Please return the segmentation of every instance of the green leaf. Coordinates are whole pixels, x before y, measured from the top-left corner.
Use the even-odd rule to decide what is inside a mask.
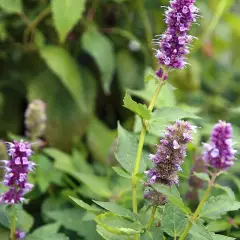
[[[55,160],[54,164],[55,168],[69,174],[73,175],[75,174],[75,170],[71,160],[71,157],[65,153],[53,148],[48,148],[44,149],[44,151],[47,155],[51,157]]]
[[[9,13],[21,13],[23,9],[22,4],[22,0],[0,0],[0,7],[5,11]]]
[[[138,223],[133,223],[121,217],[115,215],[111,213],[106,213],[104,214],[98,215],[95,220],[99,225],[103,227],[108,231],[112,233],[118,234],[131,235],[139,233],[141,233],[143,226]]]
[[[128,175],[130,174],[126,172],[120,167],[113,167],[113,169],[119,176],[130,179],[133,177],[130,175]]]
[[[174,93],[168,86],[168,84],[164,85],[166,86],[163,86],[157,99],[155,106],[158,108],[164,107],[168,106],[167,107],[171,106],[171,107],[176,105],[176,101]],[[150,81],[144,86],[146,87],[142,90],[128,90],[130,94],[140,98],[150,103],[151,100],[157,87],[157,85],[155,81]]]
[[[169,201],[183,211],[184,213],[189,214],[191,213],[191,210],[186,206],[185,206],[179,193],[175,185],[171,186],[171,187],[161,184],[153,184],[152,187],[153,188],[157,191],[162,193],[163,194],[167,196]]]
[[[123,128],[119,123],[118,125],[118,142],[117,149],[115,153],[116,158],[125,170],[131,173],[132,173],[133,169],[134,169],[135,161],[137,153],[138,144],[137,140],[134,135],[129,132]],[[146,169],[146,165],[142,157],[140,168],[139,171],[141,174]]]
[[[34,231],[31,235],[33,237],[44,236],[46,237],[50,235],[55,234],[57,233],[61,225],[61,224],[57,222],[55,223],[44,225],[40,227],[35,230]]]
[[[88,174],[80,173],[73,174],[77,179],[85,184],[88,188],[99,196],[106,197],[104,198],[108,198],[111,196],[111,192],[108,186],[108,182],[106,178],[98,176]]]
[[[88,204],[79,199],[77,199],[73,197],[69,196],[77,205],[86,210],[90,212],[97,213],[101,212],[102,211],[98,208],[94,206],[91,206]]]
[[[90,123],[87,134],[87,142],[91,153],[96,161],[101,161],[99,162],[105,163],[107,162],[110,150],[111,145],[113,144],[116,133],[105,126],[99,119],[95,118],[93,118]],[[101,141],[98,140],[100,139],[96,136],[101,136]]]
[[[81,18],[85,9],[85,5],[86,1],[84,0],[61,0],[63,1],[56,0],[52,0],[51,3],[51,8],[52,10],[54,23],[58,33],[59,37],[61,43],[64,42],[68,34]]]
[[[233,240],[237,238],[234,238],[222,235],[213,233],[211,233],[212,239],[215,240]]]
[[[140,239],[143,240],[154,240],[156,239],[161,240],[159,239],[163,240],[165,239],[163,233],[162,229],[161,229],[158,227],[152,227],[151,230],[146,231],[144,234],[142,234]]]
[[[194,237],[191,239],[196,240],[213,240],[213,238],[211,234],[204,226],[204,225],[199,222],[194,224],[193,225],[190,230],[189,233]]]
[[[214,184],[214,187],[220,189],[224,191],[228,194],[229,198],[234,201],[236,198],[234,193],[232,189],[226,186],[222,186],[218,184]]]
[[[143,119],[149,120],[151,117],[151,113],[148,109],[146,105],[138,103],[132,100],[132,99],[129,93],[127,92],[123,100],[124,103],[124,107],[128,109],[137,114]]]
[[[82,220],[85,215],[85,212],[77,208],[69,208],[67,209],[62,209],[54,211],[50,211],[46,214],[52,219],[58,222],[67,229],[77,232],[80,236],[86,237],[86,239],[99,239],[94,237],[96,237],[96,226],[94,222],[90,221],[84,221]]]
[[[115,63],[114,50],[111,41],[95,29],[91,28],[91,29],[84,33],[82,37],[82,46],[84,50],[92,56],[98,67],[100,71],[101,75],[102,85],[105,92],[105,93],[109,93],[110,91],[110,85],[113,78],[114,71],[115,67]]]
[[[71,95],[76,102],[79,107],[81,111],[85,112],[87,110],[85,105],[85,101],[83,91],[84,91],[83,87],[83,83],[79,69],[76,62],[75,61],[69,53],[64,49],[60,47],[56,46],[47,46],[45,47],[40,49],[40,53],[41,57],[45,60],[50,69],[58,76],[62,83],[71,94]]]
[[[111,202],[107,202],[93,201],[94,202],[103,208],[121,217],[123,217],[133,221],[137,221],[138,220],[138,216],[128,209],[125,208],[115,203]]]
[[[175,238],[178,236],[180,236],[182,232],[183,232],[187,225],[187,220],[185,214],[177,207],[171,203],[169,203],[165,206],[164,210],[163,215],[161,218],[161,224],[162,230],[168,234],[169,235]]]
[[[166,126],[170,122],[174,122],[177,120],[185,118],[196,119],[200,118],[194,114],[190,112],[188,112],[180,108],[176,107],[163,107],[163,108],[156,110],[152,113],[152,116],[148,123],[149,125],[150,132],[154,134],[155,135],[160,135],[161,132]]]
[[[106,230],[105,228],[99,225],[97,225],[97,231],[102,238],[106,240],[133,240],[136,238],[133,236],[129,236],[117,234],[115,234]]]
[[[222,232],[227,230],[231,228],[233,226],[227,221],[222,219],[220,220],[211,221],[206,227],[207,230],[213,232]]]
[[[144,75],[143,77],[144,72],[143,71],[144,67],[141,64],[143,63],[137,61],[134,57],[129,51],[124,49],[124,50],[119,51],[117,55],[117,72],[118,80],[123,90],[127,89],[138,89],[143,87],[143,81]]]
[[[221,218],[221,216],[225,214],[229,211],[234,211],[240,209],[240,202],[235,201],[230,199],[229,196],[224,195],[220,195],[215,197],[213,196],[209,198],[209,199],[204,205],[200,213],[200,217],[205,218],[212,219],[216,219]]]
[[[26,240],[47,240],[45,239],[52,240],[70,240],[68,239],[70,238],[65,235],[61,233],[57,233],[59,234],[51,234],[39,235],[35,235],[31,234],[28,236],[27,236]]]
[[[87,128],[88,116],[84,112],[80,111],[79,107],[73,97],[69,91],[64,85],[62,81],[48,69],[43,69],[36,77],[32,79],[28,86],[28,97],[29,101],[40,99],[46,102],[47,107],[46,110],[48,118],[47,121],[47,127],[45,135],[46,139],[50,146],[58,148],[65,151],[71,151],[73,143],[76,139],[81,137],[85,132]],[[88,80],[83,82],[92,82],[93,80],[86,71],[81,71]],[[78,92],[80,100],[82,98],[87,100],[87,96],[85,96],[89,90],[87,88],[82,97],[80,92],[79,94]],[[92,101],[88,100],[88,110],[92,112]],[[69,80],[67,76],[67,84]],[[58,66],[61,68],[63,66]],[[91,87],[92,91],[94,91]],[[81,124],[81,128],[79,127]]]
[[[194,172],[193,175],[202,180],[206,181],[210,181],[209,175],[206,173],[202,173]]]
[[[21,206],[18,212],[17,210],[18,214],[17,223],[17,228],[18,228],[25,232],[29,232],[29,231],[32,227],[34,223],[34,218],[28,213],[22,209],[22,208]]]

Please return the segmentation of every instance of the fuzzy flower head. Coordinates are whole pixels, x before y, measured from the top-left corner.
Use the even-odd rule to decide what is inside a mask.
[[[35,100],[29,104],[27,109],[25,113],[25,125],[27,130],[26,133],[27,136],[34,140],[40,137],[44,134],[46,127],[46,119],[47,121],[46,112],[46,104],[40,100]]]
[[[171,69],[183,69],[186,64],[186,60],[184,56],[189,53],[189,46],[190,42],[195,38],[187,33],[193,24],[196,20],[198,16],[199,9],[194,5],[196,0],[170,0],[170,7],[166,10],[165,15],[166,16],[165,21],[167,25],[167,30],[154,42],[160,47],[156,51],[156,57],[161,65]]]
[[[167,126],[167,130],[165,133],[165,137],[159,142],[161,143],[158,147],[156,154],[150,156],[153,163],[154,167],[146,172],[146,174],[149,178],[148,183],[150,185],[154,183],[159,183],[171,186],[178,183],[178,172],[182,170],[180,166],[183,162],[186,155],[187,142],[188,143],[192,141],[192,132],[196,131],[196,127],[192,126],[189,122],[185,121],[178,121],[173,125]]]
[[[146,190],[144,196],[145,199],[148,200],[149,204],[153,206],[155,205],[160,206],[161,206],[167,203],[168,200],[166,196],[163,194],[155,190]]]
[[[232,134],[232,128],[231,123],[228,123],[220,120],[214,127],[212,131],[210,139],[210,143],[205,143],[203,144],[205,151],[203,155],[204,160],[210,165],[214,168],[221,170],[225,170],[230,167],[234,164],[233,160],[235,159],[235,155],[237,151],[233,149]]]
[[[28,173],[32,171],[35,167],[35,163],[29,161],[29,157],[33,154],[30,144],[21,140],[20,142],[16,141],[12,143],[7,143],[7,147],[8,153],[11,158],[10,160],[2,160],[5,166],[4,167],[5,170],[3,184],[8,187],[10,187],[8,191],[0,195],[0,203],[5,202],[3,203],[14,205],[12,204],[22,203],[24,200],[23,195],[28,192],[33,188],[32,184],[28,183]]]

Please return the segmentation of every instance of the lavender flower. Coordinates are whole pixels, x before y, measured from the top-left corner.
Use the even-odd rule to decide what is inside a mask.
[[[21,140],[20,142],[16,141],[12,143],[7,143],[7,148],[9,156],[11,156],[11,160],[2,160],[5,166],[5,172],[3,184],[9,187],[8,191],[0,195],[0,203],[4,202],[4,203],[13,205],[14,204],[21,203],[25,200],[22,196],[33,188],[32,184],[28,183],[28,173],[32,171],[35,167],[35,163],[29,161],[29,157],[33,154],[30,144]]]
[[[227,123],[223,121],[220,120],[218,124],[215,125],[213,129],[211,134],[210,143],[205,143],[203,144],[205,151],[203,155],[204,160],[214,168],[222,170],[225,170],[233,165],[234,156],[237,151],[233,149],[232,144],[233,146],[232,139],[232,128],[231,123]]]
[[[25,238],[26,234],[23,232],[19,230],[17,230],[16,233],[16,240],[21,240]]]
[[[149,170],[145,172],[149,179],[147,185],[151,186],[150,185],[155,183],[159,183],[164,184],[170,186],[178,183],[178,173],[181,169],[180,165],[182,164],[186,155],[186,144],[192,141],[192,133],[197,129],[189,123],[185,121],[178,121],[173,125],[168,126],[165,134],[165,138],[160,141],[161,145],[159,145],[157,151],[155,155],[150,155],[152,162],[153,160],[154,167]],[[164,199],[161,193],[159,193],[154,190],[145,194],[145,198],[150,200],[150,203],[154,203],[159,205],[159,199]]]
[[[46,128],[46,119],[47,121],[46,112],[46,104],[40,100],[34,100],[34,101],[30,103],[25,113],[25,125],[27,129],[26,134],[26,135],[32,139],[36,139],[42,136],[43,135]]]
[[[156,40],[156,44],[159,45],[160,49],[156,50],[156,56],[160,64],[169,68],[178,69],[183,69],[186,63],[184,56],[189,53],[189,49],[188,44],[192,41],[194,37],[188,34],[188,32],[198,16],[199,9],[195,5],[194,7],[195,0],[170,0],[170,6],[165,13],[166,19],[165,21],[168,27],[166,31]]]

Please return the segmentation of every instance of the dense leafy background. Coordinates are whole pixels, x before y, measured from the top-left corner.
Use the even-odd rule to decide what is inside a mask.
[[[19,225],[24,231],[31,232],[26,239],[33,240],[48,239],[53,240],[82,239],[129,239],[123,234],[130,231],[139,232],[139,225],[131,226],[134,215],[115,206],[110,206],[97,202],[93,206],[91,199],[99,201],[111,201],[131,208],[131,185],[129,176],[135,156],[135,151],[141,123],[138,117],[122,106],[126,89],[129,93],[125,98],[125,106],[130,109],[136,109],[130,97],[142,103],[148,103],[155,89],[154,81],[144,82],[144,77],[150,68],[156,69],[156,62],[152,55],[152,36],[163,33],[165,26],[162,6],[168,5],[169,0],[0,0],[0,135],[3,140],[11,140],[17,135],[24,136],[24,112],[29,101],[39,98],[47,103],[47,130],[44,138],[48,146],[36,154],[33,159],[39,164],[31,180],[36,186],[34,190],[28,197],[31,201],[24,208],[19,218]],[[194,142],[189,148],[189,153],[184,166],[179,189],[182,196],[186,196],[188,189],[188,178],[194,159],[199,152],[200,143],[208,138],[211,127],[219,119],[231,121],[234,126],[236,148],[240,148],[240,83],[240,47],[240,3],[236,0],[198,0],[197,4],[201,11],[200,25],[195,24],[192,33],[199,38],[194,43],[189,60],[190,65],[184,70],[170,73],[168,81],[172,84],[163,88],[156,105],[158,110],[154,112],[150,122],[150,132],[147,137],[141,169],[143,171],[149,163],[147,151],[153,151],[164,126],[170,122],[180,118],[191,118],[200,128]],[[240,238],[240,215],[218,211],[207,213],[210,202],[202,216],[216,219],[206,226],[209,231]],[[182,232],[182,212],[177,208],[169,203],[162,214],[165,233],[173,237]],[[240,200],[240,165],[237,161],[233,168],[219,180],[222,184],[233,189],[238,200]],[[7,210],[1,205],[0,218],[0,239],[7,239],[9,224]],[[117,236],[107,231],[103,226],[108,223],[120,221],[125,233]],[[201,224],[195,226],[193,239],[221,239],[207,232],[204,237],[195,233],[203,233]],[[177,228],[167,219],[172,217],[165,214],[166,209],[175,213],[173,221],[181,222]],[[74,204],[69,195],[85,201],[77,204],[90,211],[87,213]],[[141,107],[135,112],[144,118],[149,119],[149,113]],[[161,239],[162,231],[151,233],[152,238],[146,235],[143,239]],[[114,213],[103,213],[94,221],[95,213],[101,213],[100,206]],[[232,191],[228,187],[215,190],[232,195]],[[219,201],[219,206],[226,204],[224,197],[211,201]],[[119,134],[117,150],[115,156],[117,130]],[[118,160],[124,169],[119,168]],[[127,153],[128,162],[124,162]],[[2,159],[5,153],[1,150]],[[130,146],[126,140],[130,140]]]

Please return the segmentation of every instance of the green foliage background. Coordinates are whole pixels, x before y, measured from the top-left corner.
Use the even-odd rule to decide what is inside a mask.
[[[119,147],[123,149],[134,148],[139,134],[140,122],[138,118],[123,106],[123,98],[127,89],[132,98],[143,103],[149,102],[155,87],[154,82],[144,82],[146,72],[151,68],[156,70],[157,64],[153,56],[152,38],[165,30],[163,7],[170,3],[166,0],[6,0],[0,0],[0,135],[3,140],[11,140],[17,136],[24,136],[24,112],[29,102],[35,99],[41,99],[47,103],[47,130],[44,137],[48,147],[33,157],[38,164],[36,172],[32,177],[32,182],[36,184],[34,191],[29,194],[30,203],[24,207],[26,216],[19,223],[25,231],[33,230],[45,224],[56,235],[39,238],[39,230],[49,232],[43,229],[36,230],[27,239],[74,239],[102,239],[95,229],[94,216],[77,208],[68,196],[80,197],[88,202],[92,199],[107,201],[111,200],[129,207],[131,203],[129,175],[119,167],[114,155],[118,127],[123,140],[126,136],[132,140],[130,146],[123,141]],[[170,86],[164,86],[156,105],[159,111],[164,111],[166,118],[151,123],[151,131],[147,137],[144,158],[148,158],[147,151],[153,151],[161,133],[160,124],[164,127],[168,122],[183,117],[193,118],[194,113],[202,118],[193,120],[195,124],[201,127],[198,135],[189,149],[190,153],[186,161],[183,174],[179,188],[182,195],[186,194],[188,188],[185,176],[189,176],[193,158],[199,153],[198,147],[202,141],[207,139],[212,125],[220,119],[232,122],[234,126],[236,148],[240,148],[240,83],[240,50],[239,46],[240,36],[240,3],[236,0],[198,0],[196,5],[200,8],[202,18],[193,26],[192,34],[199,39],[194,41],[189,59],[190,65],[184,70],[169,73]],[[231,217],[236,225],[240,224],[240,215],[234,213],[209,226],[212,232],[221,232],[240,239],[240,231],[228,222]],[[240,201],[240,184],[239,175],[240,165],[237,161],[229,174],[220,178],[224,184],[234,189],[236,196]],[[0,219],[1,226],[0,239],[7,239],[8,220],[2,205]],[[162,107],[181,107],[185,113],[175,112],[176,116],[169,113],[168,109],[161,110]],[[104,235],[101,223],[97,230]],[[123,169],[131,168],[127,161]],[[126,178],[119,178],[114,171]],[[117,156],[125,152],[118,151]],[[146,159],[145,164],[151,164]],[[98,219],[99,223],[105,219]]]

